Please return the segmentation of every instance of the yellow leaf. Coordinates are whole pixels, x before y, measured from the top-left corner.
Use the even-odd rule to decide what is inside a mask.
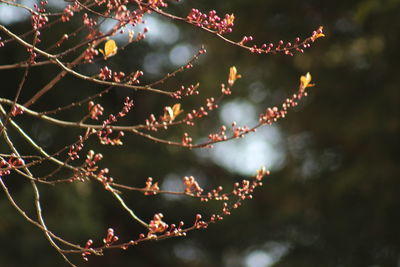
[[[100,52],[104,55],[104,59],[106,59],[113,56],[117,53],[118,48],[115,41],[113,40],[108,40],[105,44],[104,49],[99,49]]]
[[[325,37],[325,34],[323,32],[323,26],[320,26],[318,30],[312,35],[314,36],[311,36],[312,41],[314,41],[319,38],[321,37]]]
[[[177,116],[183,112],[183,110],[181,110],[181,105],[182,104],[178,103],[172,106],[174,107],[172,107],[173,115],[172,120],[174,120]]]
[[[307,74],[304,76],[303,74],[300,78],[300,86],[303,90],[304,89],[308,87],[313,87],[314,85],[315,84],[310,84],[312,78],[310,73],[308,71]]]
[[[134,36],[134,31],[133,30],[129,30],[128,32],[129,42],[130,44],[133,40]]]
[[[233,86],[236,80],[242,77],[241,76],[240,74],[237,74],[237,70],[235,66],[231,66],[233,67],[230,67],[228,80],[228,84],[231,86]]]
[[[235,17],[234,14],[230,14],[232,15],[229,15],[226,19],[227,24],[232,24],[233,25]]]
[[[170,106],[165,107],[164,112],[163,120],[166,121],[171,121],[175,120],[176,117],[184,111],[181,109],[181,105],[182,104],[178,103],[174,105],[173,105],[172,109]]]
[[[163,121],[170,121],[173,116],[173,112],[171,107],[170,106],[166,106],[164,109]]]

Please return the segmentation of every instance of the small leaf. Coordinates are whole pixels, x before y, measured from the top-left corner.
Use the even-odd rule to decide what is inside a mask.
[[[320,26],[318,30],[311,36],[312,41],[314,41],[319,38],[324,37],[325,37],[325,34],[323,32],[323,26]]]
[[[169,121],[173,119],[171,119],[173,116],[173,112],[171,107],[170,106],[166,106],[164,110],[163,122],[164,121]]]
[[[230,14],[232,15],[228,15],[226,18],[226,21],[229,26],[229,24],[233,25],[235,17],[234,14]]]
[[[300,88],[302,88],[302,90],[303,90],[308,87],[312,87],[315,85],[310,83],[312,78],[310,73],[308,71],[307,74],[304,76],[303,74],[300,78]]]
[[[134,31],[133,30],[129,30],[128,32],[129,42],[130,44],[133,40],[134,36]]]
[[[174,119],[180,114],[184,111],[182,110],[181,109],[181,105],[182,104],[179,103],[175,104],[172,108]]]
[[[176,117],[184,111],[181,109],[181,105],[182,104],[178,103],[174,105],[173,105],[172,109],[170,106],[165,107],[164,112],[163,120],[166,121],[171,121],[175,120]]]
[[[235,66],[232,66],[231,68],[230,66],[228,81],[229,86],[233,86],[236,80],[242,77],[240,74],[237,74],[237,70]]]
[[[106,59],[113,56],[117,53],[118,48],[115,41],[113,40],[108,40],[105,44],[104,49],[99,49],[100,52],[104,55],[104,59]]]

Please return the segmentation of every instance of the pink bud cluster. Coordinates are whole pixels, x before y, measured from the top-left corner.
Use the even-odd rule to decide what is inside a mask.
[[[146,11],[147,10],[141,9],[143,10],[138,9],[140,10],[134,10],[132,11],[130,16],[129,21],[128,23],[133,26],[135,26],[143,22],[142,20],[143,16]]]
[[[101,117],[103,114],[104,109],[100,104],[96,104],[92,101],[88,102],[88,107],[90,118],[94,120],[98,120],[100,115]]]
[[[208,104],[206,104],[209,111],[213,110],[219,107],[217,106],[219,105],[217,105],[215,100],[214,97],[210,97],[212,98],[208,98],[206,99],[207,103]]]
[[[75,172],[74,176],[67,181],[71,182],[78,181],[85,182],[85,178],[93,177],[97,179],[102,183],[106,190],[111,190],[109,183],[113,183],[113,178],[105,176],[108,174],[109,170],[108,168],[104,168],[100,170],[96,173],[96,172],[99,168],[97,164],[97,163],[103,159],[103,155],[99,153],[96,153],[92,150],[88,151],[88,152],[84,163],[79,170]]]
[[[232,193],[237,196],[242,200],[249,199],[253,198],[252,197],[251,193],[252,194],[254,190],[257,186],[262,185],[258,180],[255,180],[251,182],[248,180],[243,180],[241,184],[239,183],[235,183],[234,186],[234,191],[233,189]]]
[[[250,51],[254,53],[260,54],[265,53],[265,54],[272,53],[278,53],[282,52],[286,55],[294,56],[292,50],[296,50],[298,52],[302,53],[304,52],[303,48],[308,48],[310,45],[307,40],[300,42],[300,38],[296,37],[294,43],[289,42],[285,43],[282,39],[275,45],[272,43],[267,44],[263,44],[259,47],[256,45],[251,46]],[[251,42],[253,39],[253,37],[247,37],[246,36],[238,43],[244,46],[247,42]]]
[[[69,5],[66,7],[65,8],[61,17],[62,22],[67,22],[71,19],[70,18],[74,16],[74,12],[77,12],[81,10],[80,6],[78,2],[74,2],[74,4],[73,5]]]
[[[226,126],[222,125],[220,128],[218,133],[216,133],[212,134],[212,133],[208,135],[208,139],[212,142],[219,142],[223,141],[227,139],[226,132]]]
[[[11,173],[11,169],[17,167],[23,166],[25,163],[23,159],[18,157],[14,155],[11,155],[8,160],[9,161],[6,161],[3,159],[0,160],[0,177],[8,175]]]
[[[128,79],[127,84],[140,84],[140,82],[139,78],[145,74],[141,71],[135,71],[135,72],[128,76]]]
[[[213,189],[209,192],[208,192],[206,196],[202,196],[200,200],[203,202],[207,202],[210,200],[229,200],[229,196],[227,193],[221,194],[222,190],[223,192],[223,187],[221,186],[219,186],[215,189]]]
[[[210,200],[228,201],[232,195],[238,197],[239,202],[248,198],[252,198],[252,193],[257,186],[262,186],[262,181],[264,177],[271,173],[263,167],[257,171],[256,175],[251,181],[245,179],[240,183],[235,183],[233,190],[229,193],[222,193],[224,187],[220,186],[212,190],[206,194],[201,195],[201,193],[193,196],[200,197],[200,201],[207,202]],[[233,206],[237,208],[239,204]]]
[[[111,138],[109,137],[113,132],[111,125],[112,124],[118,121],[118,119],[126,116],[132,108],[134,106],[133,101],[128,97],[126,97],[123,109],[116,115],[110,114],[108,118],[104,121],[103,122],[102,129],[98,130],[97,134],[101,143],[101,144],[112,145],[122,145],[122,143],[121,139],[124,135],[124,131],[119,131],[117,135],[117,137]]]
[[[90,150],[87,154],[86,161],[85,159],[86,169],[91,172],[98,170],[97,162],[101,161],[103,159],[103,155],[101,153],[97,153],[97,154],[92,150]]]
[[[121,72],[114,72],[113,76],[113,80],[114,82],[118,82],[118,83],[122,82],[123,78],[125,77],[125,73],[120,71]]]
[[[29,47],[29,48],[26,49],[28,54],[30,55],[29,59],[29,63],[31,64],[35,64],[35,60],[37,57],[38,56],[37,53],[34,52],[34,49]],[[40,39],[38,38],[35,40],[38,42],[40,42]],[[37,33],[39,33],[38,31]]]
[[[152,7],[154,8],[161,7],[167,7],[168,5],[167,3],[162,0],[148,0],[148,4]]]
[[[128,42],[130,43],[137,42],[142,40],[146,37],[146,33],[150,30],[146,27],[145,27],[142,32],[137,33],[136,36],[135,36],[133,31],[128,31],[128,39],[129,37]]]
[[[230,208],[229,210],[228,203],[224,202],[223,204],[223,208],[222,213],[225,215],[231,215]]]
[[[94,176],[95,177],[100,180],[100,181],[103,185],[105,189],[105,190],[109,191],[113,191],[111,187],[110,188],[110,183],[113,183],[114,181],[115,180],[111,177],[108,177],[107,174],[109,173],[109,169],[107,168],[102,168],[97,174],[93,174]]]
[[[232,28],[234,25],[234,14],[225,14],[224,18],[222,19],[218,16],[215,10],[208,11],[208,15],[199,11],[199,10],[193,8],[187,16],[186,19],[188,22],[193,24],[198,27],[206,28],[214,31],[219,34],[224,34],[232,32]]]
[[[157,120],[154,114],[150,114],[149,118],[145,120],[146,126],[146,128],[147,130],[156,131],[158,130],[158,127],[160,124]]]
[[[15,117],[24,113],[24,112],[23,108],[20,107],[16,105],[14,105],[10,113],[11,116],[14,117]]]
[[[123,108],[118,114],[118,117],[123,118],[121,117],[125,117],[133,107],[134,106],[133,101],[134,100],[132,100],[128,97],[126,97],[125,100]]]
[[[304,49],[309,48],[314,41],[318,38],[324,36],[323,31],[323,27],[321,27],[317,30],[312,32],[312,36],[302,41],[299,37],[295,38],[293,43],[291,42],[285,42],[281,39],[277,44],[269,43],[267,44],[265,43],[260,46],[255,45],[249,46],[247,45],[255,39],[251,36],[244,36],[241,41],[237,43],[238,45],[248,49],[253,53],[260,54],[265,54],[272,53],[274,54],[279,53],[283,53],[287,55],[293,56],[294,55],[293,51],[296,51],[300,53],[304,53]]]
[[[208,111],[211,111],[218,108],[217,100],[213,97],[206,98],[206,105],[205,103],[206,108],[202,106],[187,113],[185,117],[181,122],[185,123],[185,124],[193,126],[195,124],[193,120],[204,117],[209,115]],[[167,129],[172,122],[166,122],[163,116],[159,116],[159,120],[157,120],[154,114],[150,114],[149,118],[145,120],[146,125],[146,129],[152,131],[156,131],[160,128]],[[175,98],[180,98],[184,95],[185,96],[192,94],[198,94],[197,88],[200,87],[198,83],[196,85],[192,85],[186,89],[183,85],[180,90],[177,91],[171,96]],[[218,98],[218,102],[224,95],[227,95],[231,93],[230,89],[226,87],[226,91],[222,90],[222,95]],[[223,88],[225,86],[222,84]]]
[[[89,63],[93,62],[94,57],[99,55],[99,51],[98,50],[93,48],[94,47],[91,47],[87,48],[84,52],[84,58],[85,62]]]
[[[142,22],[142,18],[145,13],[149,13],[152,11],[148,8],[144,6],[147,4],[138,1],[118,0],[118,1],[95,0],[95,4],[100,7],[104,5],[106,10],[102,12],[102,16],[112,17],[117,20],[122,24],[129,24],[135,26]],[[62,18],[64,22],[69,20],[74,14],[73,13],[74,11],[78,11],[76,5],[72,6],[68,6],[64,11]],[[152,8],[163,7],[167,5],[161,0],[149,0],[153,3],[148,3],[147,5]],[[139,9],[131,11],[127,5],[131,2],[136,2],[140,7]]]
[[[220,97],[216,100],[213,96],[206,99],[206,109],[202,106],[197,109],[193,109],[191,112],[187,113],[185,117],[181,122],[192,126],[194,125],[194,120],[208,115],[208,111],[211,111],[219,107],[217,103],[220,100],[226,95],[232,94],[230,88],[225,88],[225,84],[221,84],[222,89]],[[158,121],[154,114],[150,114],[149,118],[145,121],[147,130],[156,131],[160,128],[167,129],[170,124],[172,124],[172,121],[167,121],[163,118],[166,116],[160,116]],[[192,85],[187,88],[186,89],[183,85],[180,90],[174,92],[171,96],[174,98],[180,98],[183,96],[194,94],[199,94],[197,88],[199,87],[199,83],[195,84],[197,85]],[[242,76],[236,73],[236,68],[234,68],[235,72],[231,75],[231,72],[228,81],[232,86],[236,79],[240,78]],[[172,76],[176,74],[171,75],[165,77],[167,78]],[[165,78],[161,80],[162,82]]]
[[[201,214],[197,214],[195,218],[195,220],[194,225],[193,225],[195,229],[204,229],[208,227],[209,223],[205,222],[206,221],[201,220],[202,218]],[[219,217],[217,217],[217,216],[213,215],[214,220]]]
[[[156,233],[161,233],[168,229],[168,224],[161,220],[164,217],[162,213],[158,213],[154,215],[153,220],[150,221],[149,225],[149,229],[148,236],[151,236],[155,234]]]
[[[35,8],[36,12],[32,13],[31,19],[32,27],[34,30],[37,30],[44,27],[45,23],[46,25],[48,21],[48,17],[46,15],[40,14],[46,12],[44,6],[48,4],[48,2],[46,1],[41,1],[39,6],[36,4],[34,4],[34,10]]]
[[[130,17],[130,12],[126,6],[122,4],[118,6],[116,11],[115,12],[115,19],[119,20],[120,21],[129,21]]]
[[[190,137],[188,133],[185,132],[183,135],[182,140],[182,142],[181,142],[183,146],[187,147],[191,147],[192,145],[192,141],[193,141],[191,137]]]
[[[118,237],[114,235],[114,230],[110,227],[107,232],[107,236],[103,239],[104,247],[96,248],[98,249],[91,248],[93,241],[89,239],[86,244],[82,255],[85,260],[87,260],[87,256],[93,253],[101,253],[103,248],[111,247],[117,247],[125,250],[130,246],[135,245],[148,240],[157,240],[169,237],[178,236],[185,236],[188,231],[199,229],[206,229],[211,224],[223,220],[224,216],[227,216],[231,214],[232,210],[238,208],[243,200],[251,199],[255,188],[262,185],[262,180],[264,176],[269,175],[269,172],[263,168],[258,170],[256,176],[252,181],[243,179],[241,183],[235,183],[232,192],[229,194],[221,194],[222,188],[221,186],[211,191],[205,196],[200,194],[203,190],[198,185],[194,177],[186,177],[183,179],[186,187],[184,194],[188,194],[195,197],[199,197],[202,201],[215,200],[221,200],[226,201],[230,200],[229,195],[237,196],[237,200],[231,205],[226,202],[223,203],[220,214],[212,214],[208,221],[202,219],[202,214],[196,214],[194,223],[189,228],[183,228],[184,222],[180,221],[178,225],[172,224],[168,224],[163,220],[165,216],[161,213],[154,214],[153,219],[149,221],[147,234],[141,233],[137,239],[125,243],[113,244],[118,241]],[[145,190],[150,190],[153,185],[153,180],[150,176],[147,181]],[[197,191],[199,193],[192,194]]]
[[[119,131],[116,137],[110,138],[112,137],[110,137],[113,132],[113,129],[109,126],[107,126],[102,129],[102,130],[97,132],[97,134],[99,138],[101,144],[108,145],[121,145],[123,144],[121,139],[124,135],[124,133],[123,131]]]
[[[83,24],[88,27],[92,27],[96,25],[97,24],[96,19],[95,21],[92,17],[91,19],[87,13],[84,13],[82,20],[83,18]]]
[[[0,161],[0,177],[8,175],[11,173],[11,169],[9,163],[6,161],[2,159]]]
[[[126,75],[124,72],[114,72],[109,68],[106,66],[100,69],[100,73],[98,74],[98,78],[102,80],[111,80],[119,83],[123,82]],[[137,71],[127,76],[127,84],[138,84],[140,83],[139,78],[144,75],[142,71]]]
[[[233,137],[237,138],[242,137],[244,137],[244,135],[250,132],[254,132],[256,131],[255,129],[251,129],[247,126],[237,126],[237,124],[236,122],[232,122],[232,125]]]
[[[208,113],[204,107],[201,107],[196,110],[194,109],[190,112],[186,114],[185,121],[186,124],[189,125],[194,125],[193,119],[194,120],[196,118],[201,118],[208,115]]]
[[[111,69],[110,69],[106,66],[100,69],[100,71],[99,76],[98,74],[99,79],[104,80],[110,80],[112,79],[112,75],[113,73]]]
[[[183,231],[182,227],[184,226],[184,222],[180,221],[177,227],[175,224],[173,224],[169,225],[169,228],[165,231],[164,236],[168,237],[171,236],[184,236],[187,234]]]
[[[301,83],[299,87],[298,92],[290,97],[285,99],[284,103],[282,104],[282,108],[280,109],[277,107],[267,108],[263,114],[260,114],[260,118],[259,119],[260,123],[269,124],[271,124],[281,118],[284,118],[288,112],[288,108],[294,107],[298,105],[298,101],[304,97],[307,96],[306,87],[307,87],[311,86],[305,86]]]
[[[190,177],[185,176],[183,179],[183,182],[185,187],[184,192],[187,194],[192,194],[196,196],[200,196],[203,191],[204,191],[199,185],[195,178],[192,176],[188,176]]]
[[[203,229],[208,227],[209,223],[213,223],[222,220],[222,216],[213,214],[209,222],[201,220],[202,216],[200,214],[196,214],[195,221],[191,227],[184,229],[183,230],[184,222],[180,221],[178,225],[172,224],[169,225],[162,220],[164,216],[162,213],[157,213],[150,222],[148,227],[149,231],[146,235],[142,233],[137,240],[126,243],[121,246],[124,249],[126,249],[128,245],[135,245],[146,240],[158,239],[175,236],[186,236],[186,232],[195,229]]]
[[[174,224],[169,225],[162,220],[164,216],[163,215],[162,213],[158,213],[153,216],[153,218],[150,222],[148,227],[149,231],[148,231],[147,235],[143,234],[143,233],[139,235],[139,239],[135,241],[130,241],[129,244],[136,244],[143,241],[153,239],[176,236],[182,236],[186,235],[186,234],[183,228],[184,224],[181,220],[177,226]]]
[[[84,145],[84,141],[82,136],[79,136],[79,141],[76,143],[70,146],[69,153],[68,151],[68,155],[72,161],[73,160],[79,159],[79,152],[83,149]]]
[[[86,250],[81,254],[83,259],[86,261],[88,261],[87,255],[88,256],[92,254],[90,251],[88,251],[93,244],[93,240],[89,239],[86,243],[84,249]]]
[[[226,85],[222,83],[221,86],[221,91],[223,95],[231,95],[232,93],[232,92],[230,88],[225,86]]]
[[[146,185],[144,189],[144,195],[156,195],[160,189],[158,185],[158,182],[154,183],[153,184],[153,179],[152,177],[148,177],[147,182],[146,180]]]
[[[260,182],[264,177],[270,175],[270,171],[268,169],[267,171],[265,167],[260,168],[262,169],[257,170],[256,176],[255,179]],[[259,185],[261,185],[260,183]]]
[[[265,113],[260,115],[260,122],[263,122],[267,124],[271,124],[281,118],[285,117],[286,113],[284,110],[280,110],[276,107],[272,107],[274,108],[267,108],[265,112]]]
[[[200,84],[198,83],[195,85],[191,85],[188,87],[186,87],[182,85],[180,89],[174,92],[171,96],[172,97],[176,99],[180,99],[183,97],[189,96],[192,95],[199,95],[199,93],[198,89]]]
[[[44,26],[48,21],[48,17],[40,14],[38,13],[34,13],[31,17],[32,21],[32,25],[33,29],[37,30],[44,27]]]
[[[149,118],[145,120],[147,130],[156,131],[160,128],[163,127],[161,128],[167,129],[169,124],[171,124],[172,120],[166,121],[164,116],[160,116],[158,121],[156,118],[154,114],[150,114]],[[194,125],[194,120],[197,118],[201,118],[208,115],[207,109],[202,106],[197,109],[193,109],[191,112],[187,113],[185,117],[182,121],[183,122],[188,125]],[[206,99],[207,103],[206,104],[208,110],[212,110],[219,107],[218,106],[215,102],[215,99],[211,97]]]
[[[114,230],[112,228],[108,228],[106,237],[103,239],[103,243],[104,243],[106,247],[110,246],[112,243],[117,242],[119,238],[114,234]]]

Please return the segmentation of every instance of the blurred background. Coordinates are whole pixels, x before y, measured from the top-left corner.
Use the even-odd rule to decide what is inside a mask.
[[[222,184],[228,189],[236,181],[255,174],[255,170],[264,164],[272,173],[249,201],[222,222],[200,231],[190,232],[186,238],[177,238],[156,242],[147,242],[124,251],[106,251],[105,257],[90,257],[86,264],[78,255],[71,258],[80,266],[207,266],[284,267],[289,266],[400,267],[400,89],[399,60],[400,0],[360,0],[348,1],[292,0],[270,1],[261,0],[199,1],[187,1],[171,4],[168,10],[184,17],[192,7],[205,11],[215,9],[219,14],[234,13],[236,18],[232,40],[240,40],[243,35],[253,35],[257,44],[307,37],[322,24],[327,37],[319,39],[310,49],[293,57],[281,55],[254,55],[224,42],[220,39],[184,24],[171,21],[154,14],[147,17],[148,39],[131,46],[105,62],[99,60],[98,65],[107,65],[116,70],[131,71],[142,69],[145,73],[143,81],[153,81],[185,62],[204,44],[208,52],[189,70],[166,83],[163,88],[170,89],[200,82],[200,95],[182,101],[183,109],[188,110],[204,102],[206,97],[218,95],[220,83],[226,83],[229,67],[235,65],[243,78],[236,82],[232,95],[223,101],[219,110],[193,127],[178,127],[157,136],[178,140],[185,130],[199,142],[222,124],[253,125],[266,107],[278,105],[297,88],[299,77],[309,71],[316,86],[309,90],[309,96],[283,120],[243,139],[216,145],[213,150],[189,150],[156,144],[136,136],[127,136],[122,147],[99,146],[93,139],[89,146],[105,156],[101,166],[109,168],[111,176],[119,183],[141,187],[149,176],[160,182],[162,189],[180,190],[182,176],[194,175],[206,190]],[[55,186],[40,186],[44,215],[50,228],[61,236],[83,245],[90,237],[99,245],[108,227],[112,227],[122,240],[130,240],[143,231],[98,184],[89,182]],[[49,245],[42,233],[22,219],[10,205],[2,192],[0,199],[0,267],[63,265],[63,260]],[[182,221],[191,224],[196,213],[210,214],[220,209],[221,203],[201,203],[195,199],[158,195],[150,198],[131,191],[123,194],[127,202],[142,219],[149,221],[154,213],[162,212],[167,223]],[[117,89],[100,100],[108,112],[118,112],[126,95],[135,100],[135,107],[123,124],[142,123],[151,112],[161,116],[164,105],[172,105],[177,101],[156,95]],[[18,121],[47,151],[54,151],[75,140],[80,132],[21,117]],[[77,99],[77,91],[84,96],[97,92],[101,87],[70,77],[65,79],[32,108],[36,110],[48,110]],[[20,33],[30,28],[30,22],[27,13],[0,3],[0,23]],[[33,68],[21,98],[21,104],[58,72],[54,67]],[[33,214],[31,186],[24,180],[10,175],[4,179],[18,202]],[[0,97],[13,98],[23,70],[0,71]],[[10,64],[26,59],[26,51],[17,45],[8,45],[0,50],[0,65]],[[51,32],[43,32],[43,40],[54,39],[70,29],[55,27]],[[60,114],[60,118],[76,120],[84,113],[84,108]],[[53,9],[62,9],[65,2],[49,1]],[[80,66],[78,71],[94,73],[93,66]],[[120,47],[128,39],[125,35],[115,39]],[[43,169],[33,169],[37,174],[49,172]],[[0,143],[0,149],[7,153],[5,145]],[[28,5],[33,6],[33,1],[22,1]],[[105,23],[103,27],[111,27],[112,23]]]

